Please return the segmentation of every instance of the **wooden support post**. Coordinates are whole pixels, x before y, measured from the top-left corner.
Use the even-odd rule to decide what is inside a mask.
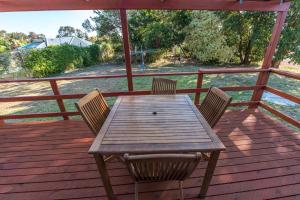
[[[56,80],[50,80],[50,84],[53,91],[54,95],[60,95],[60,93]],[[66,111],[63,100],[62,99],[58,99],[58,97],[56,100],[58,105],[61,112],[66,112]],[[68,120],[70,118],[67,116],[63,116],[64,120]]]
[[[280,11],[282,12],[278,12],[277,18],[273,30],[269,45],[265,53],[263,62],[262,67],[262,69],[269,69],[271,66],[272,59],[275,53],[276,47],[278,43],[283,26],[287,15],[287,11]],[[266,85],[268,81],[270,73],[270,71],[266,71],[264,72],[260,72],[260,73],[257,80],[256,85]],[[264,90],[264,89],[265,88],[255,89],[252,96],[251,101],[260,101]],[[257,108],[258,105],[252,105],[248,107],[251,108]]]
[[[123,42],[124,52],[125,56],[126,70],[127,75],[128,89],[129,91],[133,91],[133,87],[132,72],[131,62],[130,49],[129,41],[128,24],[126,10],[124,9],[120,9],[120,16],[122,28]]]
[[[197,89],[201,89],[202,88],[203,78],[203,73],[200,69],[198,72],[197,84],[196,87]],[[198,92],[196,92],[195,95],[194,103],[195,105],[199,105],[200,103],[200,99],[201,95],[200,91]]]
[[[211,153],[208,163],[204,178],[203,179],[201,188],[199,196],[200,199],[204,199],[208,190],[208,188],[210,184],[211,180],[213,176],[214,171],[217,164],[218,159],[220,154],[220,151],[215,151]]]
[[[110,200],[114,200],[116,199],[114,195],[112,187],[109,176],[107,172],[107,170],[105,162],[102,155],[98,154],[94,154],[94,156],[97,166],[99,172],[101,176],[102,181],[107,194],[108,199]]]

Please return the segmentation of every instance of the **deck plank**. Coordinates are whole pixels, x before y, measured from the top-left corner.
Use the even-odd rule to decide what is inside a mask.
[[[103,187],[101,179],[92,156],[87,154],[94,137],[82,121],[68,121],[28,122],[23,123],[7,124],[0,127],[0,199],[10,200],[59,199],[77,199],[86,200],[107,199]],[[300,199],[300,134],[278,122],[258,110],[247,110],[245,111],[233,111],[227,112],[216,126],[215,130],[226,147],[226,151],[221,154],[206,200],[224,199]],[[133,198],[133,183],[124,165],[116,161],[112,161],[108,165],[109,173],[111,177],[113,188],[119,199],[129,200]],[[140,187],[141,199],[178,199],[178,187],[176,183],[165,183],[159,184],[147,183]],[[196,199],[206,163],[200,163],[196,170],[184,184],[185,199]]]

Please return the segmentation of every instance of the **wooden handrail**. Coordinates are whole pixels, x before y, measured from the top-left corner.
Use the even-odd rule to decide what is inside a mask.
[[[79,115],[79,112],[50,112],[46,113],[31,113],[27,114],[9,115],[0,115],[0,120],[15,119],[33,118],[37,118],[52,117],[63,117],[74,116]]]
[[[29,101],[40,101],[47,100],[68,99],[77,99],[81,98],[86,94],[65,94],[63,95],[53,95],[33,96],[29,96],[9,97],[0,97],[0,102],[10,102]],[[151,94],[151,90],[136,90],[138,91],[127,92],[129,91],[119,92],[103,92],[103,96],[108,97],[122,96],[135,95],[146,95]],[[251,90],[255,89],[259,87],[265,87],[263,86],[241,86],[237,87],[221,87],[219,88],[225,91],[244,91]],[[178,89],[177,88],[176,93],[181,94],[189,93],[202,92],[207,92],[209,88],[203,88],[195,89],[197,88],[193,88],[191,89]]]
[[[196,87],[197,89],[201,89],[202,88],[203,76],[205,74],[209,75],[210,74],[226,74],[245,73],[253,73],[264,72],[268,72],[271,70],[267,69],[257,69],[237,68],[231,68],[233,69],[227,68],[219,68],[215,69],[199,69],[198,72],[197,86]],[[194,102],[197,106],[200,103],[201,91],[195,93],[195,98]],[[263,89],[264,86],[258,86],[252,89],[258,89]],[[220,89],[224,90],[224,88],[222,88]],[[227,90],[225,89],[225,91],[229,91]],[[251,105],[255,105],[257,104],[253,104]],[[233,91],[232,89],[231,91]]]
[[[298,80],[300,80],[300,73],[291,73],[291,72],[278,69],[276,69],[272,68],[271,71],[272,72],[276,74],[284,76]]]
[[[227,69],[223,68],[221,69],[201,69],[200,68],[198,72],[182,72],[162,73],[150,73],[144,74],[146,73],[138,74],[132,74],[133,77],[155,76],[167,76],[196,75],[199,73],[207,74],[211,74],[232,73],[252,73],[264,71],[269,71],[265,69],[247,69],[243,68],[235,69]],[[43,78],[21,79],[8,79],[0,80],[0,83],[11,83],[30,82],[39,82],[57,80],[55,81],[74,80],[78,80],[99,79],[120,78],[125,78],[128,76],[125,74],[118,74],[116,75],[107,75],[91,76],[87,76],[67,77],[63,77]]]
[[[34,113],[14,115],[6,115],[0,116],[0,120],[9,119],[35,118],[46,117],[54,117],[61,116],[65,118],[63,119],[68,119],[68,116],[78,115],[78,112],[67,112],[64,106],[63,101],[65,99],[77,99],[82,97],[86,94],[60,94],[59,89],[56,82],[66,80],[82,80],[91,79],[114,78],[125,78],[128,76],[118,74],[120,75],[108,75],[92,76],[70,77],[41,78],[35,79],[4,80],[0,80],[0,83],[9,83],[32,82],[36,82],[49,81],[51,86],[53,90],[54,95],[32,96],[6,97],[0,97],[0,102],[34,101],[52,100],[56,100],[61,112],[55,113]],[[197,83],[196,88],[186,89],[177,89],[176,91],[178,94],[195,93],[195,104],[198,105],[201,92],[207,92],[209,88],[202,88],[203,76],[205,74],[222,74],[247,73],[268,72],[272,71],[273,72],[281,75],[285,75],[289,77],[299,79],[298,75],[291,75],[291,73],[279,70],[259,69],[247,69],[243,68],[227,69],[220,68],[218,69],[199,69],[198,72],[185,72],[163,73],[136,74],[132,74],[132,77],[157,76],[177,76],[194,75],[198,75]],[[292,101],[298,103],[300,102],[300,98],[287,94],[279,90],[263,85],[258,85],[254,86],[244,86],[222,87],[219,88],[225,91],[243,91],[261,89],[265,89],[270,92]],[[138,91],[129,91],[107,92],[102,93],[105,97],[109,97],[133,95],[147,95],[152,93],[148,90],[142,90]],[[258,101],[247,101],[243,102],[231,103],[230,106],[240,106],[259,105],[269,110],[271,109]],[[296,123],[292,120],[287,119],[292,122],[293,126]],[[274,109],[270,112],[275,112]],[[288,118],[282,117],[286,119]]]
[[[149,73],[135,74],[131,75],[134,77],[138,77],[153,76],[179,76],[184,75],[182,76],[187,75],[196,75],[199,73],[197,72],[178,72],[174,73]]]
[[[300,98],[286,93],[280,90],[267,86],[265,88],[266,92],[267,91],[274,94],[286,99],[287,99],[293,102],[300,104]]]
[[[234,69],[226,68],[219,68],[217,69],[199,69],[199,73],[208,74],[222,74],[226,73],[224,74],[231,73],[251,73],[264,72],[271,71],[268,69],[253,69],[249,68],[251,69],[243,68],[232,68]]]
[[[13,119],[18,119],[33,118],[37,118],[54,117],[66,117],[79,115],[79,112],[50,112],[48,113],[30,113],[26,114],[8,115],[0,115],[0,121],[4,120]],[[237,106],[248,106],[251,104],[257,104],[260,102],[239,102],[237,103],[232,103],[228,106],[236,107]]]
[[[16,79],[0,80],[0,83],[12,83],[29,82],[38,82],[49,81],[56,80],[54,81],[72,80],[78,80],[95,79],[113,78],[125,78],[128,76],[124,75],[120,75],[121,74],[117,75],[110,75],[92,76],[86,76],[68,77],[61,77],[45,78],[41,78],[23,79]]]
[[[259,106],[265,109],[270,112],[276,116],[293,125],[297,127],[298,128],[300,128],[300,122],[299,122],[293,118],[286,115],[281,112],[276,110],[270,106],[262,102],[261,103],[260,101]]]

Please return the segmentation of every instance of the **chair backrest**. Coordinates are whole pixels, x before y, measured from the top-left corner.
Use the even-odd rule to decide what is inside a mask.
[[[172,80],[168,79],[160,78],[153,78],[152,85],[152,94],[159,95],[171,95],[176,94],[176,87],[177,81]]]
[[[81,115],[84,120],[95,135],[97,135],[106,119],[110,111],[110,109],[108,106],[106,101],[100,91],[96,89],[96,90],[92,91],[82,98],[76,103],[75,104]]]
[[[197,166],[201,158],[201,154],[198,153],[194,154],[159,154],[137,155],[133,155],[125,154],[124,156],[125,162],[127,165],[130,173],[136,182],[142,182],[165,181],[181,181],[188,177],[194,170]]]
[[[221,117],[230,103],[232,99],[232,98],[223,91],[215,87],[211,87],[202,103],[199,107],[199,110],[211,127],[214,127],[215,125]]]

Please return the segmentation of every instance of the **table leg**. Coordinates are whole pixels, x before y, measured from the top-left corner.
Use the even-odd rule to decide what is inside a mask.
[[[212,152],[209,160],[208,163],[204,178],[202,183],[201,190],[199,196],[201,198],[205,198],[206,194],[208,190],[208,188],[210,184],[214,171],[219,157],[220,151],[215,151],[213,152]]]
[[[97,166],[101,176],[103,184],[105,188],[108,198],[108,199],[113,200],[115,200],[116,199],[113,193],[112,186],[110,182],[110,179],[108,175],[105,162],[102,155],[100,154],[94,154],[94,157],[96,161]]]

